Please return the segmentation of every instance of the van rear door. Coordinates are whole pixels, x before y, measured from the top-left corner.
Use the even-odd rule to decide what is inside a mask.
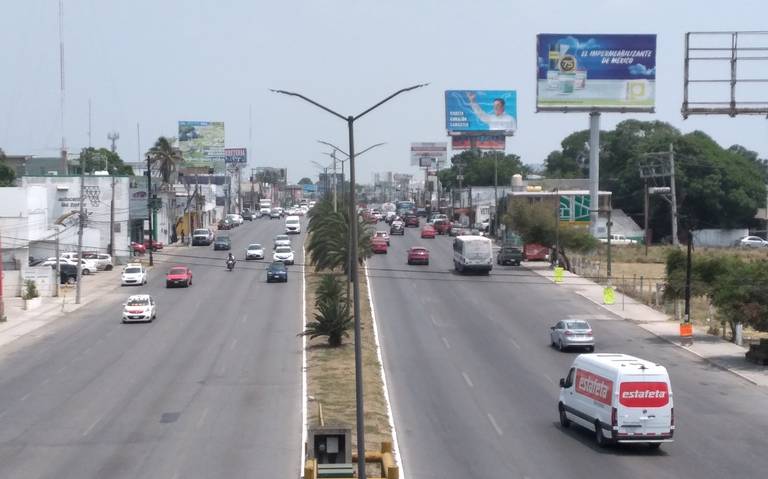
[[[619,388],[617,419],[618,431],[617,438],[621,441],[665,439],[672,439],[672,405],[671,390],[668,377],[664,376],[656,376],[632,375],[622,377]]]

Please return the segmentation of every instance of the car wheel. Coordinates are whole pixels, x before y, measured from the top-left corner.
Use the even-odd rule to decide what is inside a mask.
[[[569,428],[571,422],[567,417],[566,413],[562,404],[560,404],[558,408],[559,412],[559,418],[560,424],[562,428]]]
[[[66,281],[66,283],[71,285],[76,283],[77,281],[75,277],[69,277]]]
[[[113,265],[107,265],[105,268],[106,271],[110,271],[113,270]]]
[[[429,260],[425,261],[425,265],[429,265],[429,261],[427,261]]]
[[[83,275],[88,275],[90,274],[90,270],[86,268],[81,270]]]
[[[411,265],[412,263],[409,259],[407,262],[408,265]]]
[[[166,283],[166,288],[170,288],[171,286],[171,284],[170,283]]]
[[[554,336],[550,336],[551,345],[552,347],[556,347],[557,345],[553,337]]]
[[[588,352],[590,353],[594,352],[595,348],[594,346],[588,346],[587,349]]]
[[[559,340],[558,343],[558,350],[560,351],[564,351],[565,349],[564,345],[563,344],[562,340]]]
[[[609,445],[610,441],[604,436],[602,427],[598,421],[596,421],[595,426],[596,431],[595,434],[596,443],[601,447],[605,447]]]

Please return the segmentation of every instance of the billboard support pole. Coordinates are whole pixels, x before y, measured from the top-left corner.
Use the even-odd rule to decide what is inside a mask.
[[[595,238],[598,234],[599,202],[599,151],[600,129],[600,112],[594,111],[590,113],[589,169],[590,189],[590,231]]]

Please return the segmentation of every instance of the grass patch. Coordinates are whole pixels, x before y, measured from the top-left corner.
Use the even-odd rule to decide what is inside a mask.
[[[354,342],[354,331],[350,330],[349,337],[345,338],[341,347],[335,348],[329,347],[325,338],[318,338],[307,341],[307,393],[316,400],[308,402],[308,427],[320,426],[320,405],[325,425],[346,425],[352,429],[353,452],[357,448],[355,397]],[[365,420],[365,445],[367,451],[379,451],[381,441],[392,441],[392,437],[375,341],[366,278],[361,269],[360,280],[360,293],[364,400]],[[309,273],[306,277],[306,296],[308,321],[312,320],[314,312],[314,297],[321,275]]]

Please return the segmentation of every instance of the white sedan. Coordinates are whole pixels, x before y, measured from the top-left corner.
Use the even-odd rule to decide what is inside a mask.
[[[121,285],[145,285],[148,281],[146,269],[139,263],[128,263],[126,266],[121,275]]]
[[[87,260],[81,260],[82,267],[81,270],[83,275],[88,275],[96,271],[96,267],[91,263]],[[77,260],[64,257],[59,258],[59,264],[67,264],[77,266]],[[54,266],[57,262],[55,257],[51,257],[46,259],[40,266]]]
[[[768,242],[760,237],[754,236],[745,236],[736,241],[736,245],[743,248],[759,248],[768,246]]]
[[[254,244],[249,245],[246,250],[245,257],[246,260],[264,260],[264,250],[261,244]]]
[[[130,296],[124,305],[122,320],[123,323],[130,322],[150,322],[157,318],[157,309],[155,301],[150,295],[144,294]]]
[[[277,261],[285,263],[286,265],[290,265],[294,264],[294,253],[290,246],[277,246],[274,251],[273,256],[273,261]]]

